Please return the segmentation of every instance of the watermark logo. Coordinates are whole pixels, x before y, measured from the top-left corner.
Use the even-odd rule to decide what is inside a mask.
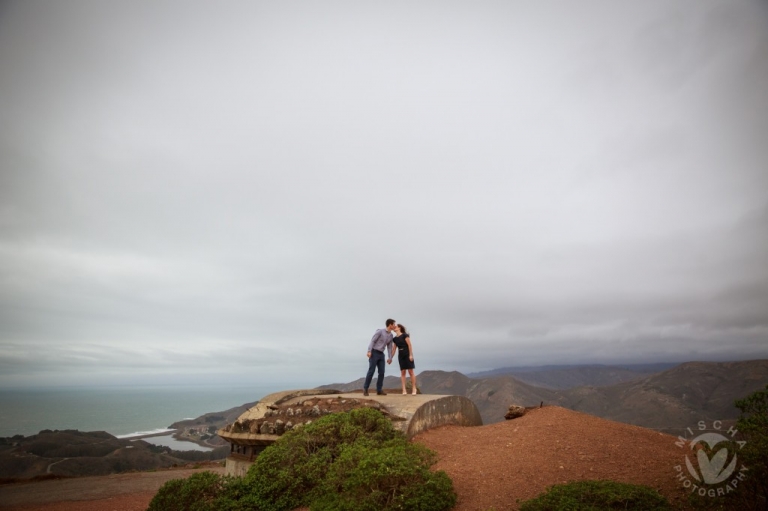
[[[690,488],[692,493],[697,493],[701,496],[708,496],[712,497],[721,496],[736,490],[738,483],[746,477],[746,467],[738,463],[738,451],[746,445],[745,441],[735,440],[738,431],[732,426],[725,432],[721,421],[713,421],[711,425],[704,421],[699,421],[697,432],[688,427],[684,436],[679,436],[675,445],[686,450],[685,457],[685,470],[682,464],[674,467],[678,473],[677,478],[685,488]]]
[[[688,471],[696,480],[709,485],[715,485],[724,481],[732,474],[736,467],[738,456],[734,453],[728,466],[723,468],[729,456],[729,451],[727,447],[722,447],[710,458],[704,449],[699,448],[696,453],[696,460],[698,463],[699,471],[695,468],[688,455],[686,455],[685,460]],[[728,438],[718,433],[704,433],[690,440],[690,446],[692,450],[701,442],[705,443],[709,448],[709,452],[715,452],[715,447],[722,442],[728,443]]]

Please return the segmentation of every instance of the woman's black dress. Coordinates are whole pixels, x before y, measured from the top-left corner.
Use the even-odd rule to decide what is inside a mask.
[[[401,370],[411,369],[415,369],[415,363],[409,359],[410,355],[410,351],[406,339],[410,336],[407,334],[400,334],[402,335],[393,338],[393,342],[395,343],[398,348],[398,359],[399,365]]]

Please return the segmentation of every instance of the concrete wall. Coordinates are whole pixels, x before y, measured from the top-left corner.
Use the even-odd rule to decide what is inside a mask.
[[[372,395],[366,398],[358,393],[350,393],[340,394],[336,391],[324,391],[321,395],[325,396],[335,392],[337,397],[343,399],[364,399],[377,402],[389,415],[395,428],[401,431],[409,438],[429,429],[446,425],[469,426],[482,426],[482,419],[478,410],[474,403],[466,397],[451,395],[409,395],[391,394],[384,396]],[[262,417],[269,405],[277,402],[289,404],[319,393],[311,390],[299,391],[287,391],[267,396],[275,399],[265,399],[242,415],[239,419],[253,419]],[[219,435],[234,444],[248,446],[259,452],[279,438],[275,435],[266,435],[254,433],[236,433],[220,430]],[[226,461],[225,471],[226,475],[243,476],[253,463],[238,457],[229,457]]]
[[[420,405],[407,422],[406,436],[410,438],[422,432],[435,427],[447,425],[467,426],[479,426],[483,424],[479,411],[474,403],[464,396],[438,396]]]
[[[248,461],[231,457],[227,457],[225,465],[225,475],[230,476],[234,476],[241,477],[245,476],[252,463]]]

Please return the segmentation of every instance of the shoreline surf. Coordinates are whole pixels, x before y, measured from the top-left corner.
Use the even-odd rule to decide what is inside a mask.
[[[119,439],[131,439],[129,440],[148,438],[154,437],[161,436],[171,435],[180,430],[176,429],[164,428],[160,429],[145,431],[136,432],[127,434],[116,435],[109,433]]]

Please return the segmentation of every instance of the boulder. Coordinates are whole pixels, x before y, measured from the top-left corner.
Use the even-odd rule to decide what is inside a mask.
[[[506,420],[510,420],[521,417],[526,413],[525,407],[517,405],[510,405],[508,411],[504,416]]]

